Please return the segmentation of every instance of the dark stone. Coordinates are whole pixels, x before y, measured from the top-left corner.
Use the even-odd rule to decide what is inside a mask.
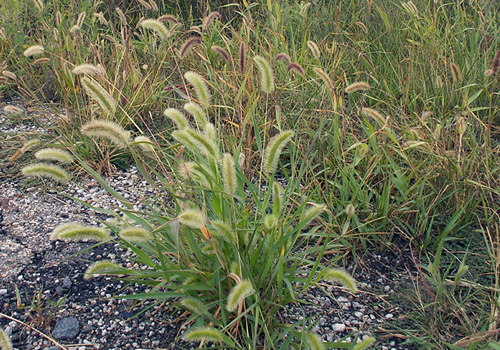
[[[52,333],[53,337],[58,340],[68,340],[74,338],[79,332],[79,323],[77,319],[73,317],[67,317],[57,321],[57,322]]]
[[[72,285],[72,282],[69,276],[66,276],[64,279],[62,284],[63,288],[68,289],[70,289]]]

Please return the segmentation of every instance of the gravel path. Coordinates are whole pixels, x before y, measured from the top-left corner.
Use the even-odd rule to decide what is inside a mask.
[[[71,184],[65,188],[25,188],[27,180],[0,178],[0,302],[2,313],[31,325],[27,327],[8,318],[0,317],[0,325],[10,334],[16,349],[57,349],[52,342],[37,333],[35,329],[55,339],[69,349],[179,349],[183,343],[177,340],[185,327],[185,315],[165,305],[154,305],[152,301],[134,305],[131,300],[105,299],[112,296],[129,294],[143,291],[144,287],[134,285],[126,287],[124,283],[105,277],[85,281],[81,275],[91,262],[101,259],[112,259],[125,265],[130,263],[130,253],[120,248],[118,244],[105,244],[66,260],[70,256],[90,246],[90,243],[69,243],[48,241],[48,236],[52,229],[61,223],[77,221],[83,223],[94,224],[107,218],[62,195],[65,193],[91,204],[112,209],[118,204],[110,195],[92,180],[84,180],[78,186]],[[378,340],[374,348],[386,350],[413,349],[409,346],[398,345],[404,340],[400,335],[389,332],[390,323],[403,321],[403,306],[394,306],[387,301],[400,292],[405,293],[405,281],[410,279],[411,262],[407,258],[408,254],[390,250],[359,258],[354,275],[360,285],[360,291],[355,297],[333,286],[327,287],[328,295],[313,287],[304,298],[310,302],[306,305],[292,305],[280,315],[289,322],[313,315],[318,322],[315,331],[322,334],[324,341],[335,341],[347,336],[346,341],[354,341],[353,332],[361,339],[374,335]],[[109,184],[135,204],[154,193],[141,179],[136,169],[132,168],[108,179]],[[51,303],[59,300],[61,304],[56,307]],[[9,128],[0,128],[2,132],[7,133]],[[132,317],[140,311],[145,311],[137,317]],[[16,297],[17,287],[21,301]],[[31,127],[23,125],[29,132]],[[18,302],[28,306],[23,308]]]

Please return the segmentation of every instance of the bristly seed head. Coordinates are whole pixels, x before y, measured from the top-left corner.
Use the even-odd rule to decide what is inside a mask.
[[[225,50],[219,46],[215,46],[215,45],[211,47],[212,50],[216,52],[224,58],[224,60],[229,61],[229,53]]]
[[[300,75],[304,75],[305,73],[303,68],[302,67],[302,66],[295,62],[291,62],[287,67],[287,70],[290,71],[294,71]]]
[[[311,51],[314,57],[319,60],[321,55],[321,52],[317,44],[313,41],[309,40],[308,42],[307,40],[307,45]]]
[[[274,74],[271,66],[269,62],[263,57],[258,55],[254,57],[254,61],[257,65],[260,73],[261,79],[261,87],[262,91],[268,94],[274,92],[275,88],[274,81]]]
[[[100,275],[105,275],[110,273],[110,272],[123,269],[121,266],[109,260],[103,260],[95,262],[85,271],[84,278],[86,280],[90,279],[94,277],[98,277]]]
[[[244,73],[245,69],[245,55],[246,47],[244,42],[243,41],[240,43],[239,52],[239,60],[238,58],[239,64],[239,69],[241,73]]]
[[[165,40],[169,38],[171,34],[170,33],[163,23],[157,20],[153,19],[146,19],[141,22],[141,26],[146,29],[149,29],[155,31],[162,40]]]
[[[157,18],[158,21],[163,22],[167,21],[173,24],[178,24],[179,22],[176,17],[175,17],[171,15],[164,15]]]
[[[290,63],[291,60],[289,56],[285,53],[282,53],[278,54],[275,58],[276,61],[282,60],[287,63]]]
[[[202,43],[202,41],[201,37],[194,35],[196,36],[192,36],[188,39],[186,41],[181,47],[179,53],[179,58],[181,59],[185,57],[185,56],[192,47],[198,45]]]
[[[56,148],[45,148],[40,150],[35,153],[35,158],[39,159],[40,160],[47,160],[56,161],[64,164],[68,164],[73,162],[73,156],[68,152],[64,150]]]
[[[33,45],[26,49],[23,54],[26,57],[30,57],[35,55],[39,55],[44,53],[44,47],[40,45]]]
[[[107,120],[95,120],[87,123],[81,127],[81,132],[85,135],[91,137],[103,137],[113,142],[116,146],[124,148],[128,147],[130,140],[130,133],[126,131],[118,124],[114,122]]]
[[[358,91],[365,91],[370,89],[370,85],[366,82],[360,81],[361,82],[356,82],[351,84],[345,88],[345,92],[349,94]]]
[[[94,80],[84,77],[81,81],[82,85],[85,90],[100,106],[105,113],[109,116],[114,116],[116,112],[116,102],[106,90],[98,83]]]
[[[52,164],[44,163],[37,163],[31,165],[25,166],[22,170],[23,175],[31,177],[34,176],[46,177],[63,184],[67,182],[70,177],[68,173],[63,169],[58,166]]]
[[[462,77],[461,76],[461,71],[459,66],[455,63],[451,63],[451,72],[452,70],[453,79],[456,84],[460,83]]]
[[[203,20],[202,29],[204,30],[208,29],[210,25],[215,19],[219,19],[221,16],[219,12],[215,11],[213,11]]]
[[[34,3],[38,10],[41,12],[43,11],[44,5],[42,1],[40,0],[34,0]]]
[[[184,74],[184,78],[192,85],[195,91],[196,96],[199,102],[205,109],[211,106],[211,95],[207,85],[205,81],[201,75],[195,72],[189,71]]]
[[[500,66],[500,49],[496,54],[492,64],[492,74],[494,77],[498,73]]]

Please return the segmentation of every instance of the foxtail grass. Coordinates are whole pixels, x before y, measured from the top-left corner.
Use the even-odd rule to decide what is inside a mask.
[[[308,42],[307,40],[307,45],[309,48],[314,57],[319,60],[321,56],[321,52],[318,46],[314,41],[310,40]]]
[[[350,290],[351,292],[356,293],[357,291],[356,281],[345,271],[340,269],[335,269],[332,268],[325,270],[322,279],[329,281],[338,283],[342,286]]]
[[[293,130],[287,130],[289,131],[284,131],[277,135],[272,138],[269,142],[264,152],[263,161],[264,169],[267,173],[271,174],[275,172],[281,154],[283,149],[286,145],[292,138],[294,134]]]
[[[46,163],[38,163],[29,165],[22,168],[22,174],[29,177],[37,176],[42,177],[48,178],[60,183],[65,184],[69,180],[70,176],[65,170],[58,166],[52,164]]]
[[[305,332],[304,334],[304,338],[305,342],[310,350],[325,350],[326,348],[324,343],[319,335],[313,332]]]
[[[195,91],[196,97],[199,103],[206,109],[211,105],[211,95],[207,85],[205,81],[201,75],[193,71],[189,71],[184,74],[184,78],[192,85]]]
[[[43,54],[45,51],[44,47],[40,45],[33,45],[26,49],[23,54],[25,57],[29,57],[37,55]]]
[[[237,188],[237,181],[235,167],[234,159],[232,155],[228,153],[223,154],[222,163],[223,186],[227,194],[234,195]]]
[[[130,227],[120,231],[118,235],[123,239],[129,242],[144,242],[149,241],[152,239],[151,232],[145,229],[136,227]]]
[[[252,284],[249,280],[243,280],[232,288],[227,299],[226,309],[230,312],[234,312],[244,301],[244,300],[255,292],[255,290]]]
[[[345,92],[349,94],[358,91],[365,91],[370,89],[370,85],[366,82],[356,82],[351,84],[345,88]]]
[[[193,116],[196,122],[201,128],[205,129],[208,123],[209,123],[206,114],[203,109],[199,104],[192,102],[184,104],[184,110],[186,110],[189,114]]]
[[[90,96],[98,103],[105,114],[111,117],[115,115],[116,111],[116,102],[106,90],[98,83],[94,80],[84,77],[81,81],[83,87],[89,96]]]
[[[163,40],[169,39],[170,35],[170,34],[169,30],[165,27],[163,23],[157,20],[153,19],[147,19],[142,21],[140,25],[144,28],[152,30],[156,32],[159,37]]]
[[[13,346],[11,340],[3,330],[4,329],[0,329],[0,349],[3,350],[13,350]]]
[[[73,156],[68,152],[64,150],[56,148],[45,148],[40,150],[35,153],[35,158],[39,159],[40,160],[49,160],[54,161],[65,164],[68,164],[73,162]]]
[[[130,133],[126,131],[118,124],[114,122],[106,120],[95,120],[87,123],[81,127],[81,132],[85,135],[91,137],[102,137],[107,139],[113,142],[117,147],[125,148],[129,146],[130,142]]]
[[[174,108],[169,108],[164,111],[164,115],[170,119],[176,126],[179,130],[184,130],[189,128],[189,123],[188,121],[182,112]]]
[[[100,276],[100,275],[115,274],[117,270],[123,269],[121,266],[109,260],[104,260],[95,262],[88,267],[84,275],[84,279],[87,280]]]
[[[199,45],[202,43],[202,39],[198,36],[191,36],[191,37],[187,39],[181,47],[179,51],[179,58],[182,60],[193,46]]]
[[[200,228],[204,226],[205,226],[205,218],[201,211],[192,209],[188,209],[184,211],[178,216],[180,223],[181,223],[187,226],[195,228]]]
[[[63,225],[59,226],[54,229],[50,236],[50,240],[58,240],[71,241],[76,242],[84,240],[93,240],[98,242],[110,240],[109,232],[103,228],[92,226],[86,226],[76,223],[71,223]]]
[[[274,81],[274,74],[272,68],[270,64],[266,59],[261,56],[255,56],[254,61],[257,65],[260,75],[260,83],[262,91],[268,94],[274,92],[275,88]]]

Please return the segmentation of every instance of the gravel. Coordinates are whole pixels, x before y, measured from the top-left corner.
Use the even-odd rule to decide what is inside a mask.
[[[3,313],[57,339],[69,349],[79,350],[92,349],[178,349],[183,343],[179,340],[184,328],[185,315],[168,304],[163,305],[148,301],[137,303],[131,300],[108,298],[147,291],[144,286],[126,284],[108,277],[102,277],[88,281],[83,279],[83,273],[91,262],[102,259],[110,259],[133,267],[132,255],[118,244],[107,243],[72,257],[67,258],[89,247],[90,243],[67,243],[49,240],[48,236],[54,227],[60,224],[75,221],[86,224],[96,224],[107,217],[64,195],[64,193],[86,203],[111,210],[121,205],[93,180],[84,180],[66,187],[26,187],[25,179],[0,177],[0,303]],[[289,324],[305,318],[326,341],[344,340],[351,342],[373,336],[378,339],[374,348],[395,350],[415,348],[408,345],[402,345],[402,335],[390,337],[390,322],[397,323],[404,319],[404,306],[391,305],[387,300],[404,291],[405,281],[412,277],[412,262],[407,260],[407,252],[386,250],[382,253],[368,253],[346,269],[358,280],[360,292],[355,296],[337,287],[325,284],[324,289],[314,287],[300,297],[307,302],[291,304],[276,316]],[[120,171],[106,181],[132,203],[139,203],[145,198],[155,195],[155,190],[142,180],[134,167],[126,171]],[[16,349],[53,349],[55,345],[32,329],[5,317],[0,317],[0,325],[11,337]],[[24,124],[20,127],[0,128],[2,132],[41,131]],[[136,204],[135,209],[140,210],[142,205]]]

